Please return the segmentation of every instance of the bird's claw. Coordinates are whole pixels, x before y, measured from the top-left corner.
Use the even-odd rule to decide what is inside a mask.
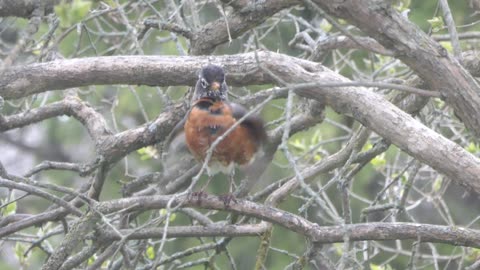
[[[229,206],[231,202],[237,203],[237,200],[234,194],[230,193],[228,193],[226,194],[220,195],[218,196],[221,201],[223,201],[225,206],[227,207]]]
[[[192,198],[196,197],[197,199],[197,201],[199,201],[203,198],[205,198],[209,195],[207,193],[202,190],[199,191],[191,192],[189,195],[190,198]]]

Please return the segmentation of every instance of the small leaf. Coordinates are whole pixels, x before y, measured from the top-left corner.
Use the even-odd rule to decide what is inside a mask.
[[[4,215],[7,216],[13,214],[17,213],[16,212],[17,206],[16,202],[13,202],[9,204],[5,207],[4,211]]]
[[[19,242],[17,242],[14,249],[15,249],[15,255],[22,266],[23,265],[26,263],[26,257],[24,256],[26,249],[26,247],[22,244]]]
[[[289,144],[297,150],[302,151],[306,150],[306,146],[304,141],[302,140],[301,142],[299,139],[295,139],[294,141],[289,142]]]
[[[148,246],[146,250],[146,254],[147,258],[151,260],[155,259],[155,251],[153,246]]]
[[[343,253],[343,243],[334,243],[333,245],[337,254],[337,255],[341,256]]]
[[[55,14],[57,15],[60,21],[60,26],[64,28],[68,27],[70,24],[67,12],[68,10],[68,4],[64,3],[64,1],[61,1],[63,2],[59,4],[54,7]]]
[[[478,145],[472,142],[470,142],[468,146],[466,148],[467,151],[471,153],[476,153],[480,150],[479,149]]]
[[[445,102],[439,98],[434,98],[433,101],[434,99],[434,104],[436,108],[440,109],[445,107]]]
[[[311,139],[311,141],[310,139],[312,145],[316,145],[317,144],[322,140],[321,133],[320,129],[316,129],[314,133]]]
[[[107,269],[110,263],[110,260],[106,260],[102,263],[101,268],[103,269]]]
[[[74,0],[71,6],[70,12],[72,24],[75,23],[79,22],[87,15],[90,10],[92,3],[91,1],[78,0]]]
[[[141,161],[142,160],[157,159],[160,157],[156,148],[152,146],[146,146],[148,147],[141,148],[137,150],[137,152],[140,156]]]
[[[438,192],[441,188],[442,187],[443,179],[442,177],[438,177],[433,183],[432,188],[434,192]]]
[[[370,162],[373,166],[375,169],[380,170],[384,168],[386,164],[385,154],[383,153],[382,153],[371,160]]]
[[[453,51],[453,47],[450,41],[443,41],[439,43],[441,44],[440,45],[446,49],[449,53],[452,53]]]
[[[408,174],[407,172],[403,174],[400,179],[401,183],[404,185],[408,183]]]
[[[468,253],[467,251],[466,261],[471,262],[473,262],[479,259],[480,257],[480,249],[475,248],[471,248],[471,250],[470,248]]]
[[[95,256],[92,256],[88,259],[87,264],[88,266],[89,264],[89,266],[93,264],[95,261]]]
[[[441,16],[436,16],[429,20],[426,20],[430,23],[433,32],[437,32],[443,29],[444,28],[444,24],[443,19]]]
[[[324,19],[320,24],[320,29],[327,33],[331,31],[332,27],[332,26],[328,21]]]
[[[369,142],[365,144],[364,145],[362,149],[362,151],[367,151],[371,149],[372,147],[373,149],[373,145]]]

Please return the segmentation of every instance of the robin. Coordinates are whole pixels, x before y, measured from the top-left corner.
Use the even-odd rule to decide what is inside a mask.
[[[243,166],[252,163],[266,139],[266,133],[262,119],[256,115],[249,115],[230,131],[229,129],[248,113],[244,106],[228,101],[228,87],[225,81],[225,74],[222,67],[215,65],[207,65],[201,69],[192,100],[191,107],[183,121],[179,123],[175,129],[181,129],[182,124],[186,144],[189,150],[196,160],[203,163],[207,156],[207,152],[217,140],[220,140],[213,149],[211,157],[207,164],[208,181],[199,193],[200,195],[216,173],[222,172],[230,176],[230,194],[225,198],[227,205],[232,198],[233,181],[235,165]]]

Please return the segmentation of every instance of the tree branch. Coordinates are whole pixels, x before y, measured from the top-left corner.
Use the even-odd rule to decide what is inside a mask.
[[[9,0],[0,0],[0,17],[7,17],[12,16],[26,18],[30,18],[34,10],[38,8],[38,3],[41,1],[23,0],[17,0],[13,1]],[[60,1],[58,0],[40,0],[44,2],[44,10],[42,11],[43,15],[49,14],[49,13],[53,12],[53,6]]]
[[[344,234],[348,231],[350,241],[377,240],[413,239],[419,239],[425,242],[433,242],[475,247],[480,247],[480,231],[457,227],[410,223],[374,223],[356,224],[324,227],[309,221],[301,217],[282,210],[238,199],[237,202],[226,207],[222,200],[213,196],[198,198],[190,196],[177,197],[157,195],[114,200],[99,203],[97,209],[104,214],[110,213],[128,208],[132,211],[139,210],[148,210],[165,208],[169,202],[173,199],[172,207],[181,204],[181,207],[198,207],[207,209],[224,210],[238,214],[250,216],[279,225],[307,237],[312,241],[322,243],[344,242]],[[221,229],[217,224],[212,226],[176,227],[170,227],[172,235],[169,237],[180,237],[201,236],[202,232],[209,236],[248,235],[255,235],[263,229],[257,225],[242,225],[237,227],[233,225],[225,226]],[[153,228],[135,232],[130,235],[131,239],[161,238],[163,234],[163,228]],[[114,241],[119,237],[110,232],[102,235]],[[190,233],[186,228],[193,228]]]
[[[324,102],[333,107],[337,112],[352,116],[360,122],[414,157],[449,177],[456,182],[480,194],[480,161],[459,146],[423,125],[379,95],[360,87],[331,87],[333,82],[341,83],[350,82],[346,78],[316,63],[284,55],[268,52],[258,52],[258,57],[263,65],[274,74],[292,83],[292,87],[298,95]],[[210,61],[223,65],[228,72],[227,79],[231,85],[240,85],[274,83],[269,74],[258,68],[254,52],[229,56],[192,57],[188,56],[181,57],[129,56],[88,58],[57,61],[20,67],[7,71],[0,76],[0,93],[6,98],[14,98],[48,90],[92,84],[105,84],[120,83],[124,84],[173,85],[193,84],[197,77],[196,73],[200,67]],[[163,114],[151,124],[106,138],[100,150],[109,159],[117,159],[137,148],[156,143],[166,136],[176,122],[167,114],[176,114],[179,118],[186,112],[180,108]],[[327,87],[317,82],[329,82]],[[315,82],[307,84],[303,82]]]
[[[335,2],[324,0],[314,0],[320,7],[328,13],[347,20],[375,39],[386,48],[393,51],[398,58],[404,62],[429,84],[431,89],[440,91],[471,132],[480,137],[480,102],[479,85],[475,80],[460,64],[455,58],[448,54],[446,50],[403,16],[392,8],[389,2],[382,1],[356,0],[349,0],[340,2]]]

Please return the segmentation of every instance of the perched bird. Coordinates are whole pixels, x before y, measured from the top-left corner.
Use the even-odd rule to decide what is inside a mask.
[[[248,116],[244,119],[230,132],[226,133],[234,124],[247,114],[247,110],[242,106],[228,101],[228,89],[223,68],[216,65],[207,65],[201,69],[192,100],[191,107],[184,120],[177,125],[176,129],[180,129],[182,125],[187,147],[196,160],[203,163],[207,156],[207,152],[219,137],[220,140],[214,149],[208,162],[207,173],[209,177],[206,184],[200,192],[208,185],[214,174],[222,172],[230,176],[230,196],[225,197],[227,205],[232,198],[233,180],[235,165],[248,165],[254,160],[255,156],[261,149],[266,139],[266,133],[262,119],[254,114]]]

